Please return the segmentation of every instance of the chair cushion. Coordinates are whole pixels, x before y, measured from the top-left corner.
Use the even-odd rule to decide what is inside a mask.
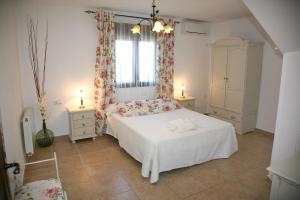
[[[48,180],[43,180],[32,182],[29,183],[23,186],[18,189],[17,190],[15,194],[15,200],[63,200],[64,198],[64,194],[62,189],[61,182],[55,179],[50,179]]]

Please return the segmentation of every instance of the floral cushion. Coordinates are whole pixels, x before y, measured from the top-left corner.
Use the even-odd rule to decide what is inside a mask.
[[[157,99],[155,100],[150,100],[148,104],[149,104],[149,106],[150,112],[157,113],[165,112],[167,111],[171,111],[180,108],[180,105],[176,102],[178,101],[172,100]]]
[[[117,106],[117,112],[123,116],[129,117],[132,116],[138,116],[145,115],[149,114],[149,108],[146,102],[147,101],[141,100],[137,100],[139,101],[131,101],[123,103],[119,103]]]
[[[15,200],[64,200],[64,193],[62,189],[61,182],[55,179],[50,179],[48,180],[44,180],[32,182],[25,185],[18,189],[17,190],[15,194]]]
[[[181,108],[179,104],[174,100],[170,100],[156,99],[154,100],[147,100],[131,101],[123,103],[118,103],[117,106],[117,112],[123,116],[129,117],[133,116],[137,116],[153,114],[169,111]]]

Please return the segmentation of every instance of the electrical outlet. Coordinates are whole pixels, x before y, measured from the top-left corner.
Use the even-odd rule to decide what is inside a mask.
[[[62,104],[62,100],[58,99],[54,101],[54,105],[61,105]]]

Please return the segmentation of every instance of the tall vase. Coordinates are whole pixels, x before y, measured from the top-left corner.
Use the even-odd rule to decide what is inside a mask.
[[[51,130],[47,129],[45,119],[43,119],[43,125],[42,130],[39,131],[36,135],[36,143],[37,143],[39,147],[47,147],[52,145],[54,141],[54,134]]]

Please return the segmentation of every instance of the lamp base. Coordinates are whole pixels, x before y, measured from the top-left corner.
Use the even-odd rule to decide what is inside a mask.
[[[79,108],[82,109],[86,107],[84,105],[80,105]]]
[[[83,97],[81,97],[80,106],[79,108],[81,109],[85,108],[83,101]]]
[[[181,94],[181,98],[185,98],[184,90],[182,90]]]

